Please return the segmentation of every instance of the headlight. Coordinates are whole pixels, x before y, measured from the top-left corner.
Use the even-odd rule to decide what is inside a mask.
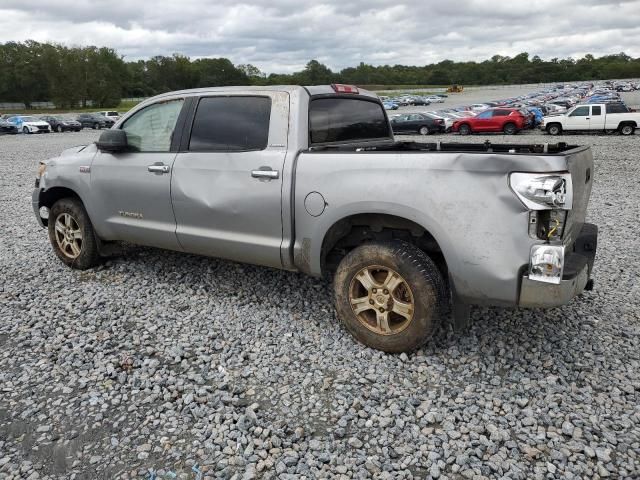
[[[558,173],[548,174],[515,172],[510,175],[509,179],[510,187],[526,207],[531,210],[545,210],[554,209],[571,210],[573,197],[571,175],[568,173]]]

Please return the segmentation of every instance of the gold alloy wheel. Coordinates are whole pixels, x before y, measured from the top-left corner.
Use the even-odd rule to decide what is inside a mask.
[[[414,299],[411,289],[402,276],[390,268],[376,265],[363,268],[352,279],[349,290],[349,301],[353,311],[360,322],[371,331],[381,335],[391,335],[399,333],[409,326],[414,317]]]
[[[82,236],[82,232],[76,219],[67,213],[62,213],[55,219],[55,236],[58,246],[65,256],[75,260],[81,253],[83,240]]]

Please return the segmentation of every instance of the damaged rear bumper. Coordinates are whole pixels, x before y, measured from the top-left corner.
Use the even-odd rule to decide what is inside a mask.
[[[585,223],[571,250],[565,253],[565,264],[562,278],[559,284],[546,283],[530,279],[526,273],[523,277],[521,285],[518,306],[523,307],[554,307],[563,305],[568,303],[585,289],[590,290],[593,284],[591,276],[596,253],[598,229],[596,225]]]

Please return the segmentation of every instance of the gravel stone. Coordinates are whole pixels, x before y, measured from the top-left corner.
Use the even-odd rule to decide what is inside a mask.
[[[53,254],[46,234],[33,219],[31,192],[38,161],[58,155],[62,149],[96,140],[100,132],[85,131],[78,133],[0,137],[0,279],[0,478],[62,480],[87,478],[138,479],[154,472],[183,479],[195,478],[198,469],[203,479],[282,478],[442,478],[455,479],[634,478],[640,470],[640,268],[637,212],[640,206],[640,135],[574,135],[555,138],[531,131],[514,136],[497,135],[402,137],[398,140],[539,143],[564,141],[574,145],[591,145],[595,160],[594,183],[588,219],[600,227],[594,289],[564,307],[545,310],[517,310],[473,307],[471,329],[457,335],[446,322],[430,343],[408,355],[389,355],[358,345],[334,317],[330,281],[260,267],[129,245],[94,269],[80,272],[63,266]],[[485,91],[484,100],[509,96],[507,89]],[[500,232],[499,219],[491,219],[497,236]]]

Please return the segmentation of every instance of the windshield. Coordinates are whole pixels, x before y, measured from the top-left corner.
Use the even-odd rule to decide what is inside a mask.
[[[40,121],[34,117],[30,116],[24,116],[20,118],[23,120],[21,121],[28,122],[35,122]]]
[[[320,98],[312,100],[309,107],[310,131],[310,143],[314,144],[323,143],[347,143],[361,141],[384,140],[390,140],[392,136],[383,107],[379,103],[359,98],[335,98]]]

